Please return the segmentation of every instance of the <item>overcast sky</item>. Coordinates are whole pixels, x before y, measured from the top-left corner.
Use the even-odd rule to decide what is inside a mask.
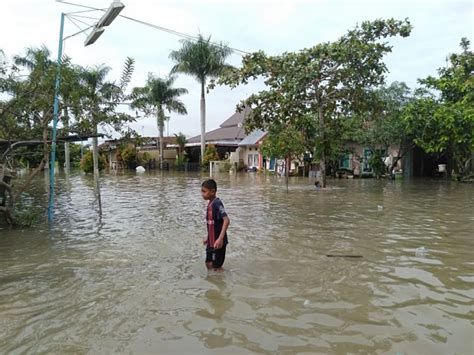
[[[387,81],[405,81],[411,88],[415,87],[417,78],[436,74],[436,69],[446,64],[446,55],[458,50],[461,36],[473,40],[474,6],[471,0],[244,0],[122,0],[126,7],[121,14],[185,33],[211,35],[214,40],[223,41],[232,47],[249,52],[259,50],[272,54],[296,50],[322,42],[334,40],[361,21],[393,17],[397,19],[409,18],[414,27],[410,38],[392,40],[393,52],[385,58],[390,71]],[[85,36],[79,35],[65,41],[65,52],[75,63],[87,66],[103,63],[113,68],[110,79],[118,79],[125,59],[128,55],[136,60],[136,68],[131,86],[142,86],[149,72],[163,76],[167,75],[173,64],[168,57],[170,51],[181,47],[178,37],[119,17],[95,44],[87,47],[83,46]],[[61,12],[69,13],[83,9],[59,3],[53,0],[2,0],[0,4],[0,46],[9,56],[23,53],[26,47],[45,45],[52,51],[54,59],[57,54],[60,17]],[[259,88],[256,84],[234,90],[224,87],[211,91],[207,98],[207,130],[214,129],[234,112],[236,103]],[[199,85],[194,79],[180,75],[175,86],[188,88],[189,93],[182,98],[188,110],[188,116],[171,115],[169,130],[170,135],[181,132],[191,136],[199,134]],[[131,126],[143,135],[157,136],[156,120],[152,118],[141,118]],[[99,8],[106,8],[110,4],[109,0],[70,1]],[[65,37],[78,31],[77,26],[66,20]],[[228,62],[238,66],[242,58],[234,53]],[[100,13],[82,13],[83,16],[100,17]],[[84,22],[94,22],[84,18]]]

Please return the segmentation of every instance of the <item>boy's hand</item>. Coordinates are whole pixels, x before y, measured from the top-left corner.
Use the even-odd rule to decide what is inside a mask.
[[[214,249],[218,249],[222,248],[223,244],[223,238],[219,238],[215,241],[214,245]]]
[[[203,246],[204,245],[208,244],[207,243],[207,238],[208,237],[202,239]]]

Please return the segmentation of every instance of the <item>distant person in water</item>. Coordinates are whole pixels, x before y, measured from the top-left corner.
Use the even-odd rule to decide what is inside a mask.
[[[203,239],[203,244],[206,245],[206,258],[205,262],[208,270],[222,271],[222,266],[225,260],[226,246],[228,244],[227,231],[230,221],[222,202],[216,195],[217,189],[217,184],[212,178],[203,182],[201,186],[201,192],[203,199],[209,201],[206,214],[207,230],[207,238]]]
[[[316,190],[320,190],[322,187],[319,181],[320,180],[317,180],[314,185],[315,185]]]

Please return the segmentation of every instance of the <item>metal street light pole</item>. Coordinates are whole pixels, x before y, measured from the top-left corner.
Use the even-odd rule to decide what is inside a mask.
[[[61,76],[61,69],[63,50],[63,40],[64,24],[65,14],[61,12],[60,29],[58,51],[56,74],[55,89],[53,111],[53,128],[51,148],[50,167],[50,189],[49,194],[48,217],[48,221],[52,222],[53,217],[54,205],[54,194],[55,172],[56,148],[57,124],[58,120],[59,106],[59,95]]]
[[[65,13],[61,13],[60,29],[58,51],[56,75],[54,100],[53,111],[53,126],[50,161],[50,186],[48,212],[48,221],[52,223],[54,211],[54,196],[55,174],[56,147],[57,133],[57,126],[59,114],[59,95],[61,79],[61,70],[63,51],[63,47],[64,37],[63,39]],[[97,40],[104,31],[104,27],[110,25],[123,9],[125,6],[118,0],[114,0],[110,6],[96,24],[84,43],[85,46],[92,44]],[[98,174],[98,164],[94,164],[94,175]],[[77,4],[62,2],[67,4],[84,7],[78,4]],[[95,153],[94,161],[97,162],[97,151]],[[100,191],[99,193],[99,200],[100,198]]]

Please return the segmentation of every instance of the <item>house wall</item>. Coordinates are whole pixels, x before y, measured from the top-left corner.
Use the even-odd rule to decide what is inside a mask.
[[[243,151],[244,149],[240,147],[238,147],[235,152],[231,152],[229,158],[230,163],[233,164],[237,164],[242,160],[243,162]]]
[[[142,154],[146,152],[149,156],[150,154],[151,159],[156,159],[154,160],[159,161],[160,154],[158,148],[152,149],[148,148],[144,149],[140,147],[137,148],[141,155]]]
[[[258,145],[253,145],[249,146],[243,146],[239,147],[239,161],[243,161],[243,162],[248,168],[255,167],[259,170],[263,168],[263,157],[260,151],[259,150]]]
[[[113,169],[114,167],[121,168],[123,167],[118,163],[117,154],[118,156],[118,149],[110,149],[107,154],[108,156],[109,168]],[[175,162],[177,154],[177,150],[173,148],[174,149],[164,149],[164,160],[173,165]],[[140,155],[146,152],[146,153],[150,155],[152,160],[154,158],[157,163],[160,157],[159,149],[138,149]]]
[[[366,146],[353,143],[349,143],[345,145],[345,149],[351,153],[348,153],[344,160],[345,166],[344,167],[352,171],[353,169],[354,175],[372,175],[372,170],[368,162],[368,158],[370,157],[369,148]],[[394,158],[398,156],[399,148],[395,146],[390,146],[386,155],[387,157],[386,164],[391,165]],[[398,161],[395,171],[402,169],[402,161]]]

